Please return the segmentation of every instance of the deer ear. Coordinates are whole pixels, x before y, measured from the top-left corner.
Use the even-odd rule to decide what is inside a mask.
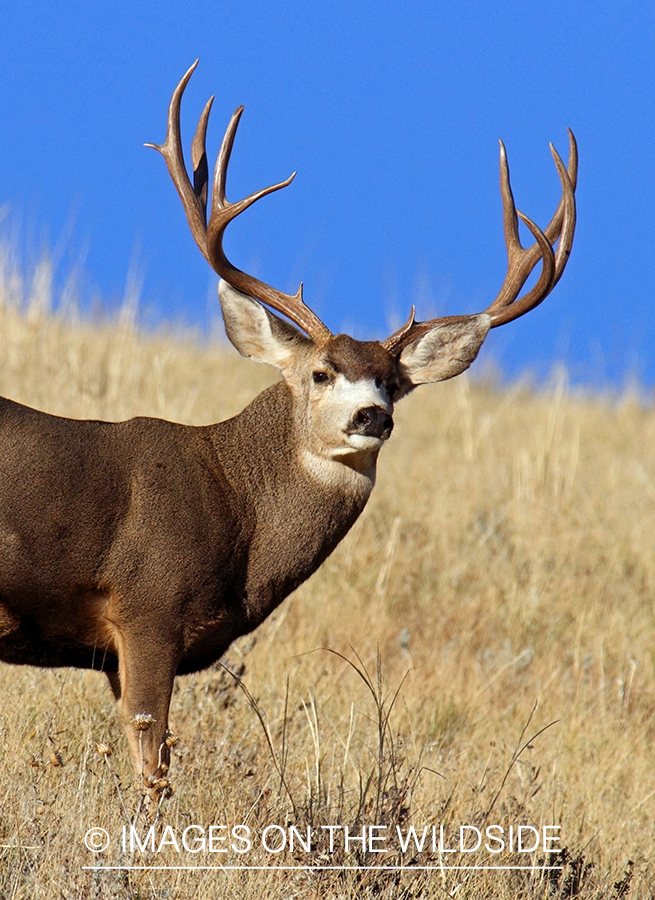
[[[474,360],[489,330],[491,322],[490,315],[480,314],[457,321],[440,324],[406,347],[400,355],[400,361],[408,377],[415,386],[423,383],[443,381],[458,375],[467,369]]]
[[[284,371],[291,363],[301,348],[312,343],[310,339],[301,334],[295,327],[267,310],[262,304],[237,290],[221,279],[219,283],[219,296],[227,335],[230,341],[241,354],[256,361],[270,364]]]

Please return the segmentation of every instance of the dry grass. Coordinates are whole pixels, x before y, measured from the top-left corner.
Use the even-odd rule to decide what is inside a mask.
[[[170,824],[178,838],[188,825],[248,825],[254,838],[250,853],[122,852],[116,841],[138,802],[124,740],[105,679],[95,673],[0,666],[0,896],[13,898],[360,897],[651,897],[654,892],[655,769],[652,764],[655,700],[655,568],[650,528],[655,500],[655,413],[629,396],[617,401],[571,395],[562,376],[540,393],[518,385],[500,389],[464,378],[422,389],[399,406],[395,436],[382,454],[377,488],[363,517],[328,562],[256,632],[232,648],[226,660],[251,697],[220,667],[178,680],[171,722],[180,738],[171,775],[177,792],[163,807],[156,841]],[[128,312],[110,325],[51,313],[48,265],[26,286],[6,258],[0,281],[0,393],[54,413],[114,419],[145,413],[199,424],[237,413],[272,375],[221,346],[206,347],[190,337],[139,334]],[[460,825],[561,825],[560,871],[422,869],[418,866],[543,864],[543,854],[397,852],[396,827],[444,825],[448,841]],[[313,827],[336,825],[388,825],[389,853],[375,854],[336,841],[334,851],[265,853],[258,840],[269,825]],[[86,865],[390,865],[407,864],[405,871],[147,870],[88,872]],[[102,826],[113,836],[109,851],[94,856],[82,843],[89,827]],[[107,742],[113,755],[99,754],[96,743]]]

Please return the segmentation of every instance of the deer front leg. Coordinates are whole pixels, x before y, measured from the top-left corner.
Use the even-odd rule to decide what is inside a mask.
[[[166,774],[169,766],[171,742],[168,735],[168,714],[173,685],[178,662],[177,654],[161,632],[145,634],[140,630],[132,635],[123,634],[119,650],[120,714],[130,747],[135,771],[151,795],[161,793],[167,786]]]
[[[121,698],[121,686],[119,674],[118,672],[105,672],[107,678],[115,700],[119,702]]]

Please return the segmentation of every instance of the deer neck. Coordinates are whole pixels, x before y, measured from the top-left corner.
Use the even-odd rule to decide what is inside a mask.
[[[348,498],[363,508],[375,483],[377,453],[364,456],[354,454],[333,459],[319,447],[312,446],[303,436],[300,417],[294,407],[294,400],[290,389],[284,381],[279,381],[258,395],[246,409],[234,418],[214,426],[214,440],[222,465],[229,480],[258,504],[264,502],[285,486],[304,486],[308,492],[313,493],[325,503],[331,495],[338,503]]]
[[[299,446],[291,392],[285,382],[279,382],[258,396],[238,417],[212,427],[213,440],[223,472],[232,489],[233,502],[238,505],[238,519],[249,533],[248,570],[245,587],[248,598],[248,618],[253,626],[263,619],[279,602],[314,572],[347,533],[366,505],[374,480],[370,475],[331,460],[322,460]]]

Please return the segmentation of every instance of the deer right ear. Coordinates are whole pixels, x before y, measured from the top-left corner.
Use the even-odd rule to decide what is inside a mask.
[[[237,290],[221,278],[219,285],[219,296],[227,335],[230,341],[241,354],[254,360],[272,365],[281,370],[287,369],[296,356],[300,348],[311,344],[310,339],[304,336],[293,326],[267,310],[263,305],[249,296]]]

